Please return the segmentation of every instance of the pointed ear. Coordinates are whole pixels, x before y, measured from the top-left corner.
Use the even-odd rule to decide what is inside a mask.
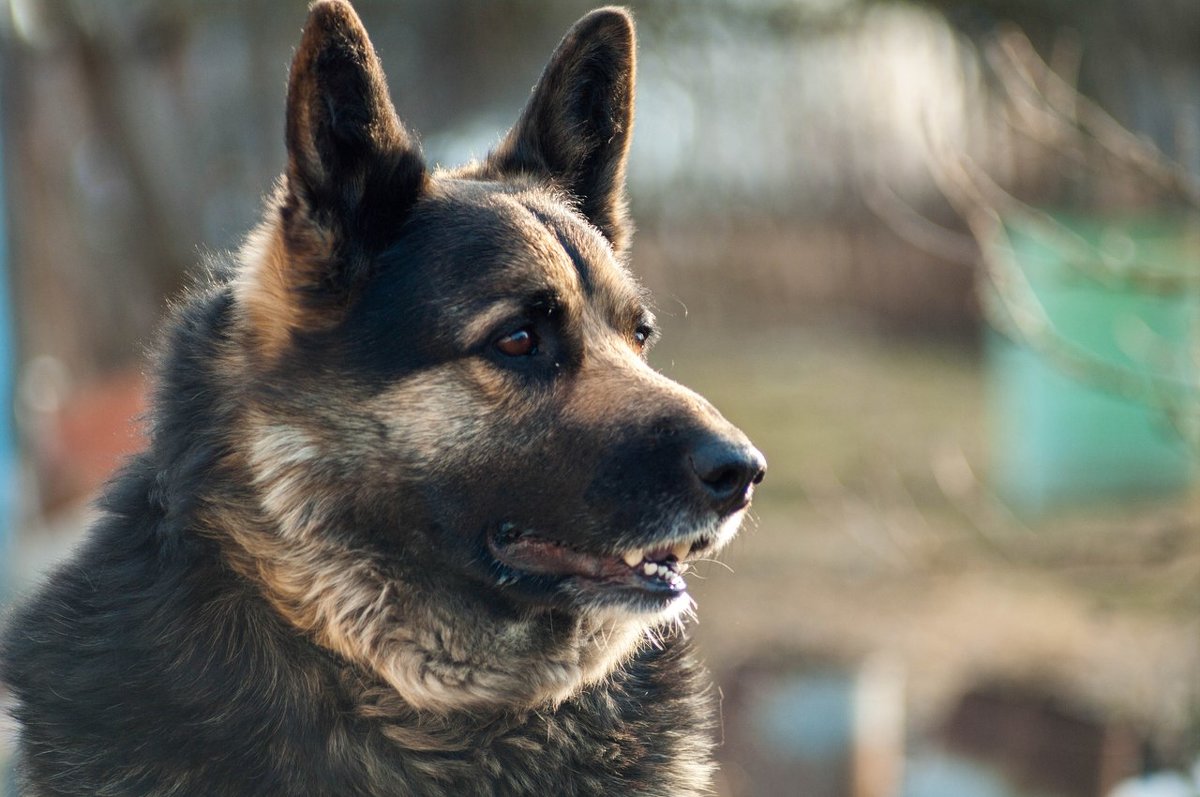
[[[515,126],[488,159],[487,167],[496,174],[529,174],[550,180],[577,198],[581,212],[606,236],[616,251],[623,252],[631,231],[626,208],[625,168],[633,121],[635,74],[635,36],[632,18],[626,10],[613,7],[595,10],[576,23],[559,44]]]
[[[381,64],[362,24],[350,4],[341,0],[320,0],[312,5],[290,72],[287,100],[286,140],[288,157],[287,186],[292,199],[309,211],[317,222],[326,224],[343,237],[358,236],[357,243],[369,246],[392,228],[415,200],[424,179],[424,165],[417,143],[400,122],[391,102]]]
[[[418,144],[399,121],[391,102],[381,65],[362,24],[348,1],[320,0],[312,5],[289,75],[286,116],[287,169],[264,223],[251,237],[242,253],[246,265],[239,281],[239,293],[258,337],[279,346],[295,331],[332,327],[367,273],[372,256],[386,246],[423,189],[426,173]]]

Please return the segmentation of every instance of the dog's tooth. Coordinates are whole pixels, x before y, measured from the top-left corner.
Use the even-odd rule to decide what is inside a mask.
[[[678,560],[682,561],[691,552],[691,543],[683,542],[676,545],[671,552],[675,557]]]
[[[650,562],[646,562],[643,566],[643,571],[646,576],[653,576],[657,573],[658,565],[654,563]]]
[[[630,567],[636,567],[641,562],[644,557],[644,554],[642,550],[632,550],[625,553],[622,558],[625,563]]]

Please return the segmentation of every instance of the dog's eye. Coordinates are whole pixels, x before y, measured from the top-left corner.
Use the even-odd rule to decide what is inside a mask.
[[[506,356],[515,357],[529,356],[538,353],[538,339],[531,328],[522,328],[497,340],[494,347]]]
[[[644,348],[653,334],[653,329],[647,325],[643,324],[638,326],[634,333],[634,341],[639,349]]]

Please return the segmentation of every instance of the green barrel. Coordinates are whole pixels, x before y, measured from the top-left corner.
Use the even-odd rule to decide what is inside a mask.
[[[1185,490],[1196,480],[1195,440],[1200,364],[1200,231],[1194,219],[1154,218],[1115,221],[1058,217],[1054,223],[1009,223],[1006,241],[993,253],[1015,287],[1010,296],[1029,289],[1044,310],[1056,336],[1009,337],[992,332],[987,341],[991,427],[991,480],[999,495],[1021,511],[1036,512],[1074,504],[1123,501]]]

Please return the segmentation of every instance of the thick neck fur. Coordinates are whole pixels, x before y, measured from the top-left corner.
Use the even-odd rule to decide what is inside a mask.
[[[336,535],[320,534],[312,527],[339,522],[317,513],[306,518],[307,529],[284,524],[294,513],[290,507],[276,515],[260,498],[263,481],[245,477],[230,481],[221,505],[210,504],[200,515],[198,529],[219,543],[223,557],[233,570],[260,589],[265,600],[282,619],[318,644],[384,681],[406,707],[428,714],[467,712],[482,716],[558,703],[606,676],[645,640],[641,626],[623,619],[601,620],[501,605],[470,589],[447,589],[435,579],[414,577],[411,567],[351,546]],[[238,503],[227,501],[235,483],[246,484]],[[302,484],[292,486],[296,496],[310,493]]]

